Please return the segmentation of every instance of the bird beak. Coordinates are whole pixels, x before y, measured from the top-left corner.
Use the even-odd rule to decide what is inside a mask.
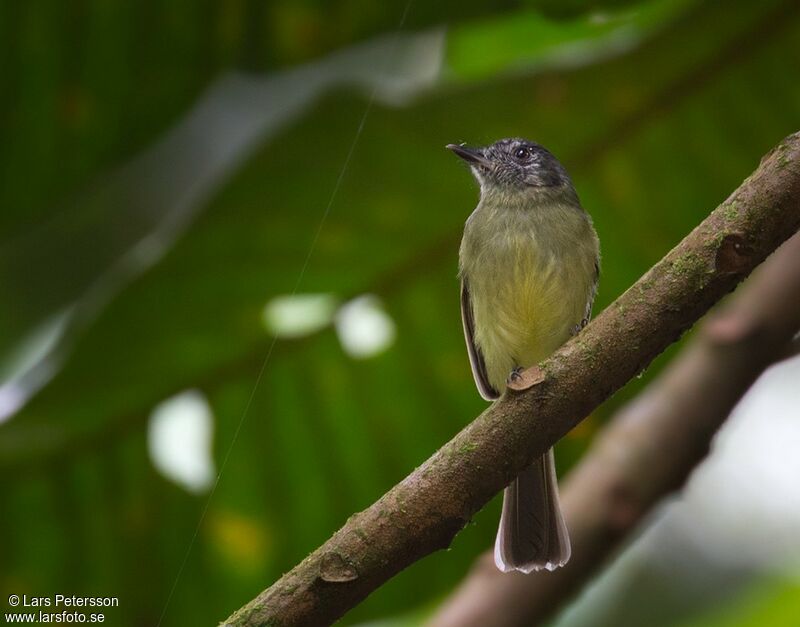
[[[449,144],[445,147],[452,151],[460,158],[473,165],[477,165],[491,170],[492,165],[491,161],[486,158],[483,153],[483,150],[478,148],[471,148],[463,145],[453,144]]]

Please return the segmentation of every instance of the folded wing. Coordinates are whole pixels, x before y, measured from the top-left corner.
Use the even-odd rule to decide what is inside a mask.
[[[489,382],[483,356],[474,340],[474,321],[469,289],[466,281],[462,281],[461,290],[461,311],[463,327],[466,342],[473,375],[478,391],[485,400],[495,400],[501,395]]]

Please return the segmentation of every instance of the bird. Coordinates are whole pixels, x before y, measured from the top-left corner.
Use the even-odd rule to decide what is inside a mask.
[[[567,171],[551,152],[536,142],[516,137],[503,139],[484,147],[470,147],[464,144],[450,144],[446,147],[468,164],[481,190],[478,204],[466,221],[459,251],[459,275],[461,286],[461,318],[472,373],[480,396],[489,401],[499,398],[509,383],[519,377],[521,370],[543,361],[589,322],[600,273],[600,245],[591,217],[583,208]],[[495,563],[502,572],[517,571],[525,573],[544,569],[552,571],[568,562],[571,552],[569,536],[559,501],[553,448],[521,472],[505,489],[501,517],[494,550]]]

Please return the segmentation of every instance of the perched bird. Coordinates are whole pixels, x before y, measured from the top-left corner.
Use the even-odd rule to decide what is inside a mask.
[[[497,399],[509,381],[519,376],[519,371],[545,359],[588,322],[599,276],[599,243],[589,215],[583,209],[566,170],[550,152],[538,144],[519,138],[508,138],[481,149],[451,144],[446,147],[468,163],[480,186],[480,202],[466,221],[459,257],[462,323],[473,374],[479,392],[485,400]],[[567,562],[571,552],[569,538],[559,504],[553,453],[552,449],[526,469],[505,489],[502,513],[495,548],[495,562],[501,571],[553,570]]]

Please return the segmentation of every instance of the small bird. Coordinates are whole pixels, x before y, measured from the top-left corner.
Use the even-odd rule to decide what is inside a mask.
[[[479,392],[485,400],[496,400],[510,381],[516,379],[522,369],[538,364],[588,323],[599,277],[599,242],[589,215],[584,211],[564,166],[542,145],[519,138],[507,138],[481,149],[452,144],[446,147],[468,163],[480,186],[480,201],[466,222],[459,255],[462,321],[472,372]],[[529,466],[505,489],[502,513],[494,553],[497,567],[504,572],[515,570],[526,573],[542,569],[553,570],[567,562],[572,549],[559,503],[553,449]]]

